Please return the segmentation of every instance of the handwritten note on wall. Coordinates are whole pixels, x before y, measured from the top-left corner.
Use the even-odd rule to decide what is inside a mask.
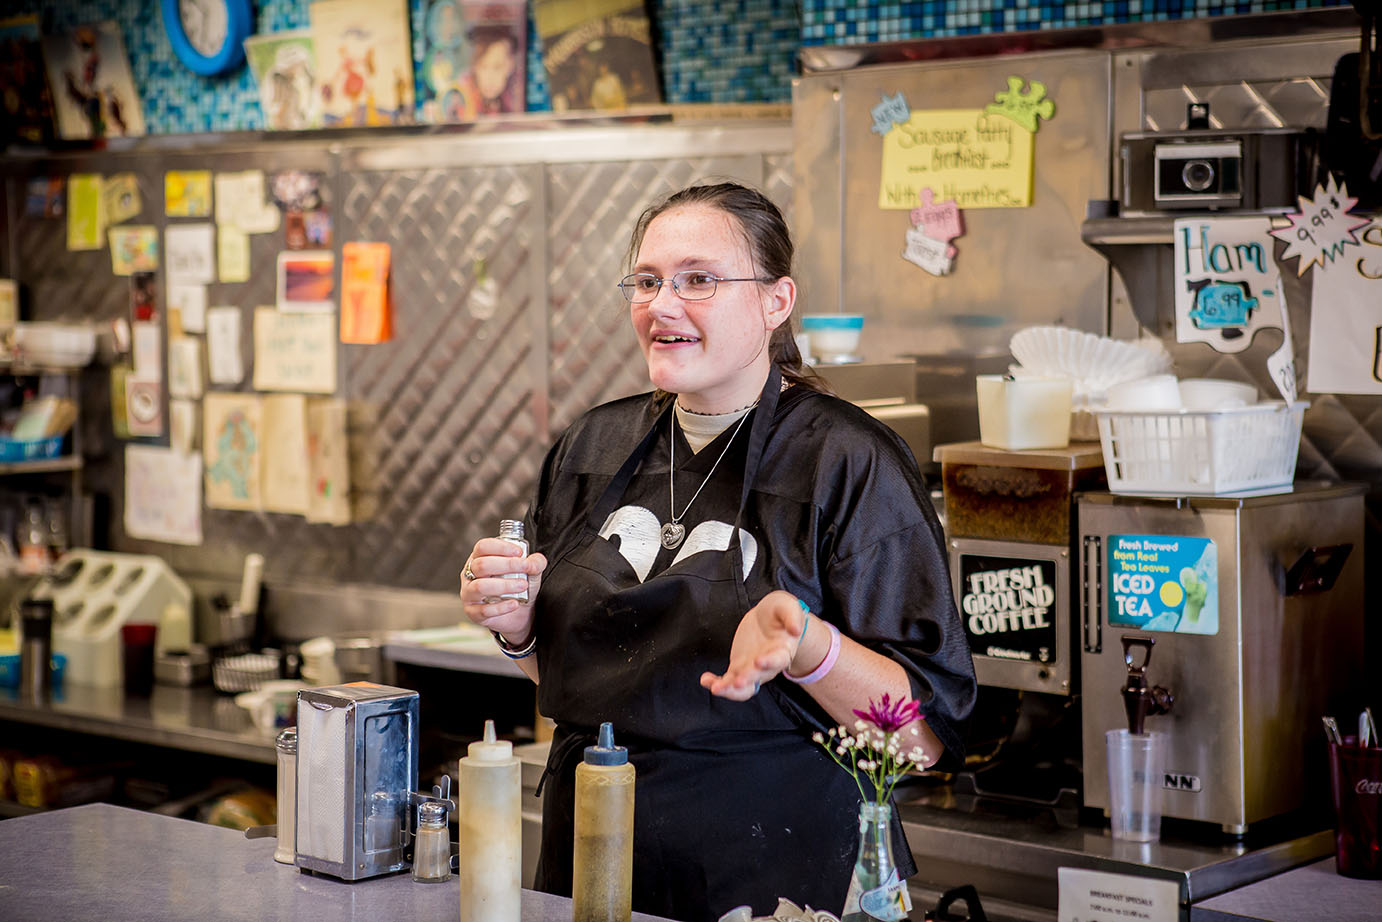
[[[1312,302],[1308,367],[1309,390],[1317,393],[1382,394],[1382,222],[1375,221],[1360,233],[1361,248],[1348,252],[1349,259],[1339,259],[1315,269],[1312,280]]]
[[[256,390],[304,392],[309,393],[334,393],[336,386],[336,319],[334,314],[283,313],[272,307],[258,307],[254,316],[254,362],[253,385]]]
[[[1027,207],[1032,201],[1034,134],[1003,115],[988,113],[981,109],[913,111],[908,122],[895,124],[883,138],[879,208],[909,210],[916,208],[922,189],[930,188],[937,200],[953,200],[961,209]]]

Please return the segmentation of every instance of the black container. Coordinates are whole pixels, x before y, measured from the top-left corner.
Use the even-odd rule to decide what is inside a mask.
[[[26,599],[21,604],[20,610],[21,630],[21,671],[20,694],[25,700],[47,701],[51,685],[51,648],[53,613],[53,602],[49,599]]]

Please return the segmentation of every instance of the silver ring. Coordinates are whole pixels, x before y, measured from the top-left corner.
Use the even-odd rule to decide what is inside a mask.
[[[463,568],[462,577],[468,581],[473,581],[478,577],[472,572],[470,561],[468,560]]]

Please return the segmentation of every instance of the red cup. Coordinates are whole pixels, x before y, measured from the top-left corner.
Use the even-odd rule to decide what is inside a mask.
[[[138,696],[149,696],[152,691],[154,667],[154,644],[157,626],[150,624],[124,624],[121,629],[124,677],[124,688],[127,695]]]
[[[1346,737],[1343,745],[1329,744],[1329,758],[1332,792],[1336,818],[1336,859],[1338,873],[1343,876],[1365,879],[1382,879],[1382,747],[1359,748],[1354,737]]]

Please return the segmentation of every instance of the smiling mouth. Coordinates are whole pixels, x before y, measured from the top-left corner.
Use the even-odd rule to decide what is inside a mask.
[[[689,337],[671,334],[660,334],[652,337],[653,342],[665,344],[690,343],[698,342],[699,340],[693,337]]]

